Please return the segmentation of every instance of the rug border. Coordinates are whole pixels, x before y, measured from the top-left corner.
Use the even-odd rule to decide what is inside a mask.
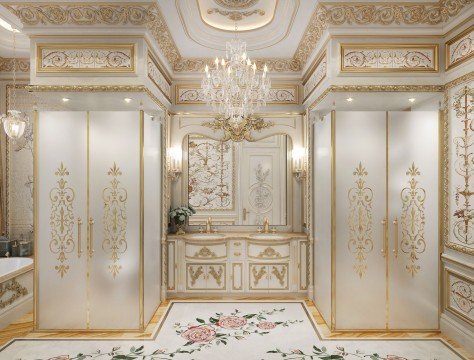
[[[305,300],[300,299],[278,300],[231,300],[233,299],[213,300],[185,299],[175,299],[170,300],[163,315],[154,327],[150,337],[144,338],[131,338],[127,337],[115,338],[95,338],[73,337],[29,338],[14,338],[0,347],[0,354],[10,346],[16,342],[29,341],[97,341],[138,341],[142,342],[155,341],[174,304],[179,303],[298,303],[302,305],[304,311],[312,326],[317,338],[321,341],[363,341],[438,341],[450,349],[454,354],[458,356],[463,360],[468,360],[470,359],[462,354],[444,339],[440,337],[428,338],[400,338],[388,337],[380,338],[366,337],[362,338],[342,337],[332,338],[324,336],[319,326],[309,310]]]

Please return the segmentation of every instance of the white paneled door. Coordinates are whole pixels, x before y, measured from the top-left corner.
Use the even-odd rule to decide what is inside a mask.
[[[389,276],[389,327],[393,329],[438,329],[438,258],[439,254],[438,223],[438,124],[436,112],[415,111],[417,112],[390,112],[388,124],[389,172],[389,190],[388,194],[390,235],[389,240],[390,249]]]
[[[35,139],[37,152],[36,157],[36,214],[35,225],[36,241],[36,258],[40,260],[34,264],[41,277],[36,279],[38,286],[36,290],[37,303],[36,314],[38,327],[50,329],[79,329],[86,328],[86,222],[87,212],[86,201],[87,177],[83,175],[87,172],[86,143],[86,112],[40,112],[36,121]],[[71,304],[75,305],[71,312]]]

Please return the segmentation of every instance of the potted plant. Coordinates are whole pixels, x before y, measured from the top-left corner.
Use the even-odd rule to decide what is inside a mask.
[[[188,204],[187,206],[181,206],[171,210],[169,214],[170,219],[175,223],[177,229],[176,234],[181,235],[185,234],[185,229],[186,223],[188,218],[196,213],[192,206]]]

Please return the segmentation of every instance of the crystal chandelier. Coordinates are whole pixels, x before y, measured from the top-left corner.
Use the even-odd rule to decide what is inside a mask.
[[[29,120],[28,116],[20,111],[15,110],[16,106],[16,70],[17,66],[16,51],[16,40],[15,33],[19,31],[12,28],[13,38],[13,89],[12,102],[10,106],[11,110],[7,109],[7,113],[0,116],[0,121],[3,123],[4,129],[8,137],[15,143],[23,136],[26,127]]]
[[[217,112],[221,117],[237,126],[253,115],[259,108],[265,106],[268,99],[271,86],[271,83],[267,73],[268,69],[266,63],[262,72],[257,71],[256,63],[251,61],[246,52],[246,42],[236,38],[226,43],[226,57],[219,60],[217,56],[211,69],[206,64],[205,73],[201,85],[204,97],[207,103],[212,106],[213,111]],[[235,29],[237,33],[237,25]]]

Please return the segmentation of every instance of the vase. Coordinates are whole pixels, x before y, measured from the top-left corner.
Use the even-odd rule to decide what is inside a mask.
[[[180,223],[176,224],[177,229],[176,234],[179,235],[184,235],[185,233],[185,225],[184,223],[178,224]]]

